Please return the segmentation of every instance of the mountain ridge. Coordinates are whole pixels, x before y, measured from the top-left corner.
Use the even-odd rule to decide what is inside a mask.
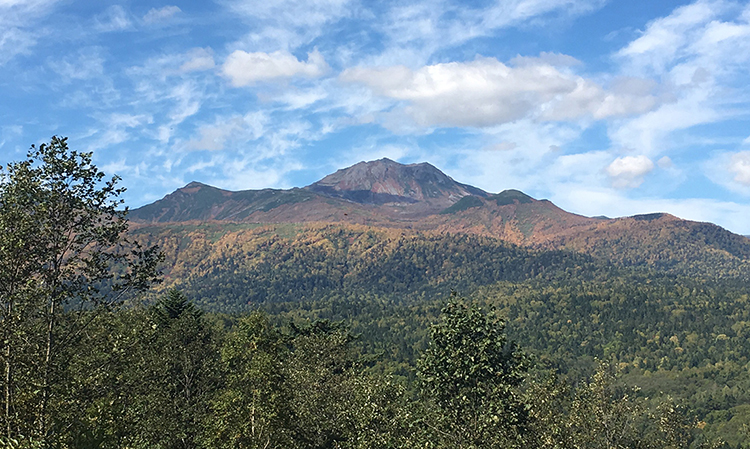
[[[281,225],[288,224],[312,225],[361,226],[397,230],[402,233],[425,232],[441,234],[467,234],[493,238],[517,245],[548,250],[565,250],[591,255],[600,260],[630,266],[657,267],[664,270],[693,275],[709,272],[711,263],[726,267],[725,271],[746,277],[750,272],[746,266],[750,260],[750,239],[730,232],[714,224],[689,221],[661,212],[615,218],[583,216],[565,211],[548,200],[538,200],[518,190],[510,189],[497,193],[489,193],[475,187],[457,182],[430,164],[424,163],[404,165],[386,158],[376,161],[362,162],[340,170],[302,188],[249,190],[233,192],[194,181],[153,203],[131,211],[130,218],[136,226],[168,225],[189,222],[215,222],[219,228],[234,223]]]
[[[403,164],[385,158],[374,161],[363,162],[338,170],[303,188],[230,191],[194,181],[152,203],[130,211],[130,219],[141,222],[168,222],[194,220],[273,222],[334,220],[352,221],[349,211],[369,224],[405,221],[417,222],[430,216],[461,211],[469,202],[478,207],[478,200],[492,200],[498,207],[516,204],[531,204],[539,201],[517,190],[508,190],[493,194],[476,187],[458,182],[427,162]],[[450,209],[466,197],[467,203]],[[308,201],[308,208],[299,206]],[[541,201],[546,204],[553,204],[545,200]]]

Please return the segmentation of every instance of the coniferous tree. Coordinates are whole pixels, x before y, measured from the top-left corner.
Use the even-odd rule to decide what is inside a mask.
[[[146,363],[143,368],[145,376],[141,400],[141,409],[143,417],[141,432],[142,443],[152,446],[173,449],[191,449],[201,447],[199,438],[209,419],[209,400],[220,386],[218,342],[216,334],[204,319],[202,312],[179,291],[172,288],[152,309],[152,331],[143,349]]]

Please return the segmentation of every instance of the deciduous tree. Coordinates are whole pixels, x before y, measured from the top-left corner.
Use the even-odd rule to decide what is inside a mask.
[[[0,332],[2,336],[0,356],[4,372],[2,380],[2,422],[6,439],[25,434],[47,442],[53,439],[55,431],[53,416],[55,407],[62,406],[59,393],[66,390],[60,356],[63,349],[78,342],[94,309],[117,303],[128,292],[144,288],[156,279],[155,267],[159,257],[156,248],[144,249],[125,239],[127,209],[121,208],[124,189],[118,186],[119,177],[107,178],[92,162],[92,154],[69,150],[66,138],[53,137],[50,142],[30,149],[25,160],[10,163],[0,171]]]
[[[528,411],[517,390],[526,369],[525,359],[514,343],[507,340],[504,331],[504,323],[491,311],[487,313],[475,306],[467,306],[454,294],[450,302],[442,310],[439,323],[431,327],[431,344],[419,362],[419,376],[423,397],[433,403],[434,413],[426,422],[438,447],[473,448],[510,447],[522,437],[528,420]]]

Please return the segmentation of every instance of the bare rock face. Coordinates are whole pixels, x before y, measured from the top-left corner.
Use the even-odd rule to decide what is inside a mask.
[[[359,163],[353,166],[339,170],[304,189],[331,197],[342,198],[357,203],[379,205],[391,203],[412,204],[420,202],[426,202],[439,208],[448,207],[467,195],[487,197],[487,193],[477,188],[457,182],[430,164],[424,163],[404,165],[385,158],[376,161]]]

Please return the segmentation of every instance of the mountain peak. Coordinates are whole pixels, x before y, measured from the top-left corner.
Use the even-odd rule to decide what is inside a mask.
[[[306,187],[306,189],[329,196],[346,199],[354,202],[370,204],[432,202],[439,203],[447,207],[466,195],[487,196],[488,194],[480,189],[459,183],[428,163],[402,164],[387,158],[372,161],[363,161],[347,168],[341,169]]]
[[[204,188],[204,187],[215,188],[213,187],[208,185],[197,181],[192,181],[186,185],[179,190],[191,189]]]

